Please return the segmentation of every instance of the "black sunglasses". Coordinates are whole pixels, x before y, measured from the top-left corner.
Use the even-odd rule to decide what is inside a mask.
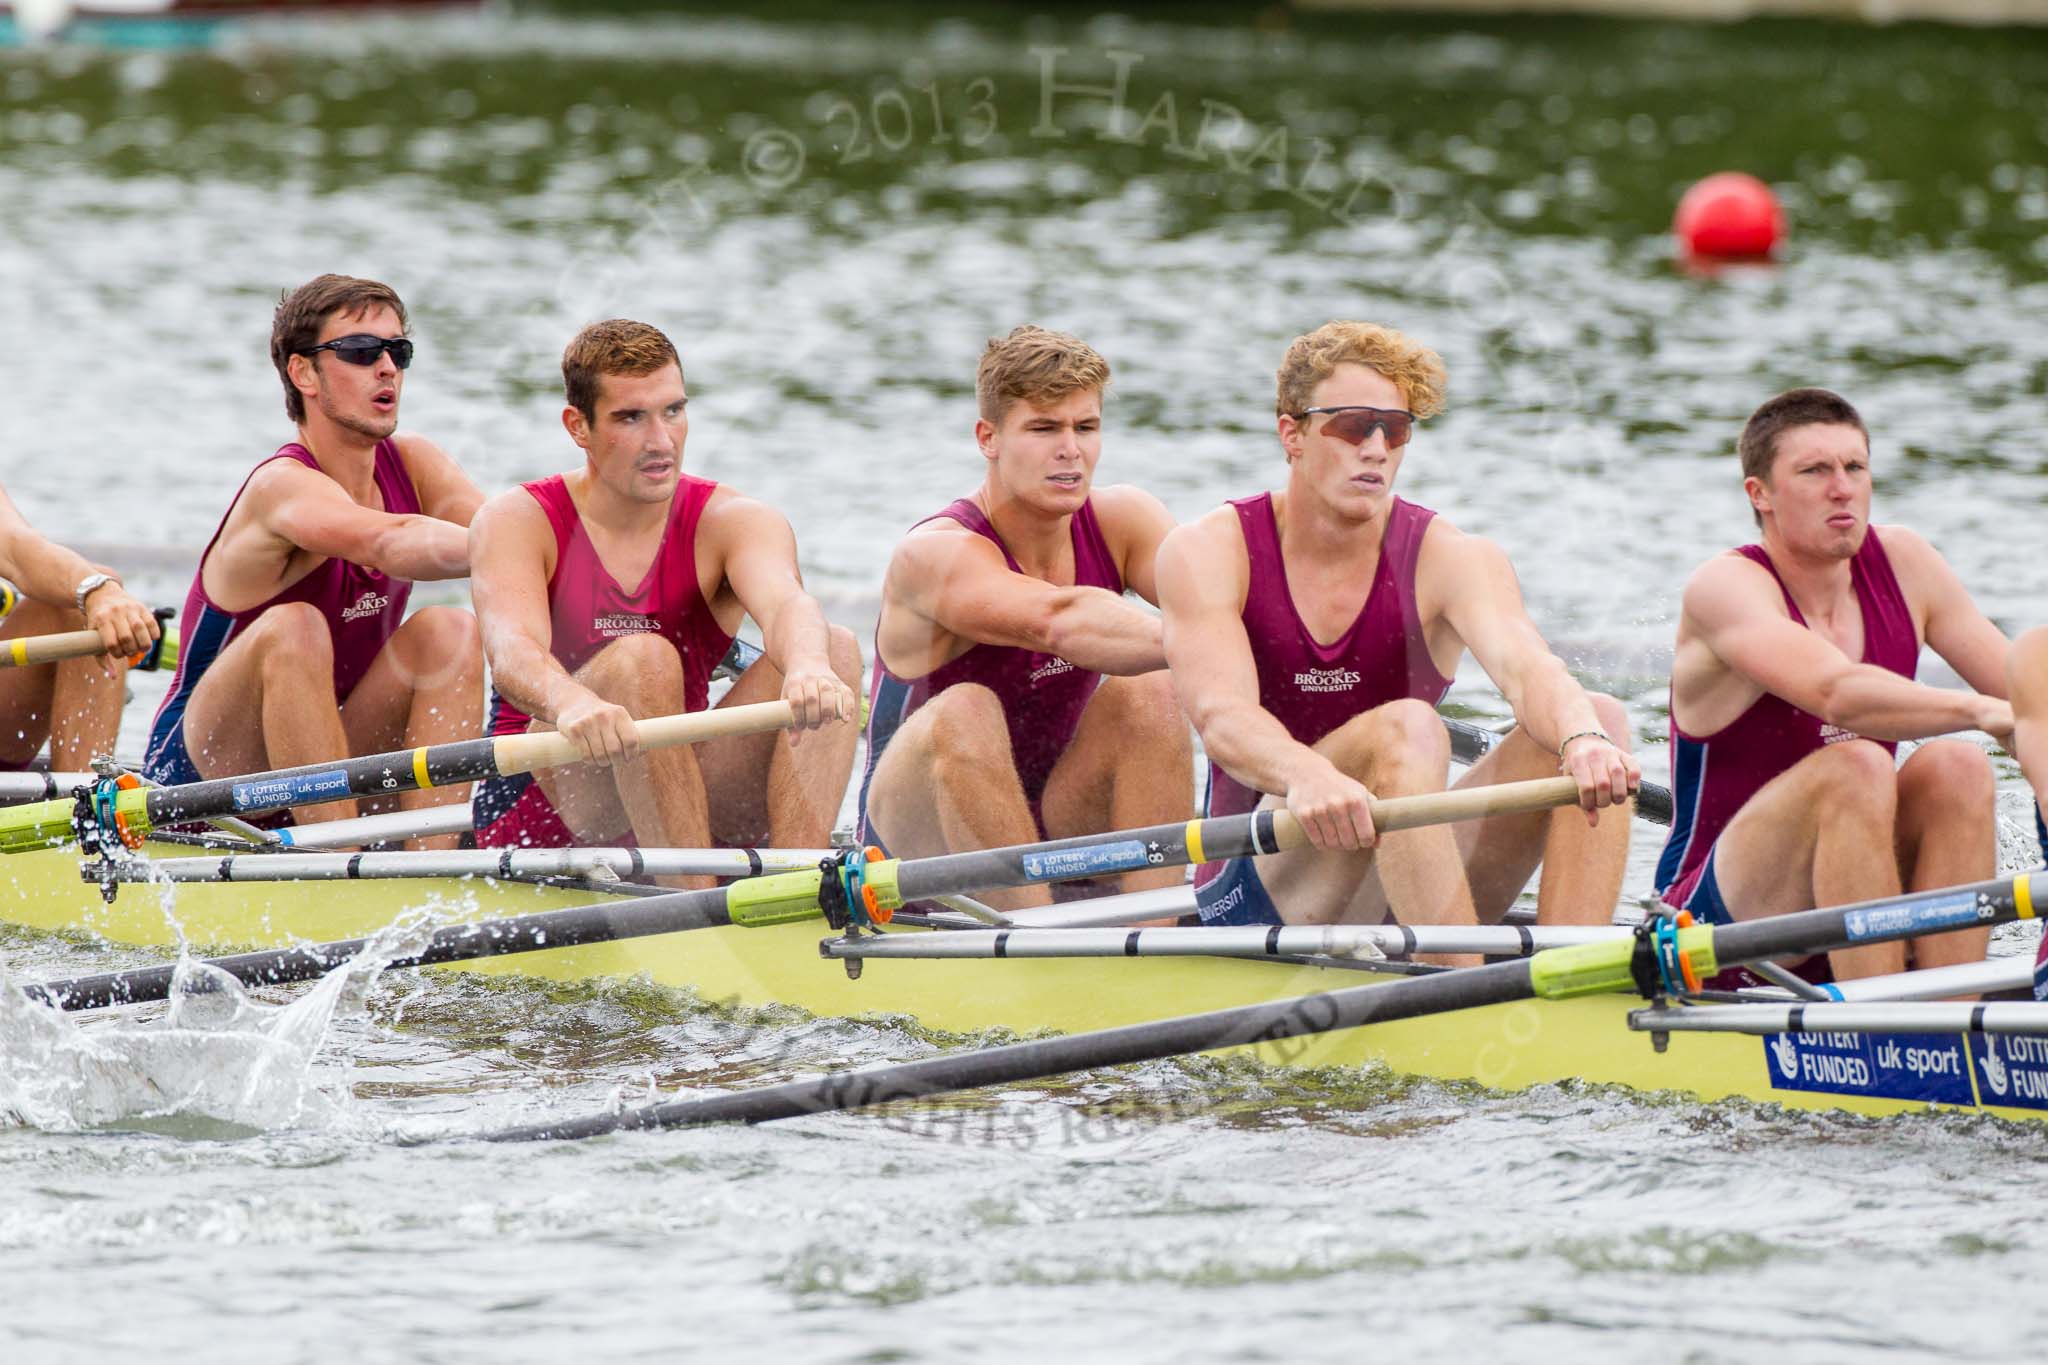
[[[1415,419],[1411,411],[1349,405],[1308,408],[1294,415],[1297,421],[1303,421],[1313,414],[1329,414],[1322,433],[1346,444],[1361,444],[1369,439],[1375,427],[1383,431],[1389,448],[1403,447],[1411,437]]]
[[[351,334],[303,349],[297,353],[309,355],[322,351],[332,351],[341,360],[354,365],[367,367],[374,364],[387,350],[395,366],[402,371],[410,367],[414,353],[414,342],[406,337],[386,338],[368,334]]]

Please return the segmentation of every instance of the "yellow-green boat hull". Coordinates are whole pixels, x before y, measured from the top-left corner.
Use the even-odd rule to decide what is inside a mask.
[[[1398,1072],[1510,1090],[1571,1079],[1715,1099],[1739,1097],[1796,1107],[1884,1115],[1939,1107],[1970,1109],[2021,1121],[2048,1116],[2048,1051],[2031,1040],[1912,1035],[1758,1037],[1707,1033],[1674,1034],[1663,1051],[1625,1025],[1632,998],[1600,997],[1560,1001],[1529,1001],[1255,1046],[1264,1062],[1309,1067],[1383,1064]],[[1365,984],[1378,979],[1354,970],[1242,960],[1189,958],[868,960],[858,980],[816,950],[826,927],[818,922],[759,929],[724,928],[522,954],[447,968],[565,980],[640,976],[738,1006],[788,1005],[822,1016],[904,1015],[942,1032],[1091,1030]],[[126,945],[170,945],[183,935],[199,948],[233,949],[352,938],[374,931],[408,909],[438,903],[450,917],[500,917],[591,902],[593,893],[473,878],[124,886],[112,906],[81,878],[75,852],[56,850],[12,856],[0,865],[0,894],[9,920],[32,928],[89,932]],[[180,856],[190,849],[153,845],[152,856]]]

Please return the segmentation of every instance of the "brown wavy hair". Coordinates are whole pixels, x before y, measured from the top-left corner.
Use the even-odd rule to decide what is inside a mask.
[[[329,319],[337,314],[353,317],[364,315],[379,305],[388,306],[397,314],[402,332],[409,326],[403,301],[391,287],[380,282],[326,273],[282,295],[274,314],[270,348],[271,357],[283,385],[287,415],[295,424],[305,421],[304,399],[289,377],[289,358],[318,343],[319,333]]]
[[[609,375],[642,377],[673,363],[681,375],[681,362],[676,348],[666,335],[652,325],[625,319],[610,319],[585,326],[566,347],[561,362],[566,401],[594,424],[602,377]]]

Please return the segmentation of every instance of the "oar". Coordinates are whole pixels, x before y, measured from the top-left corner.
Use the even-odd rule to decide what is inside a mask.
[[[512,879],[562,878],[607,873],[617,877],[682,876],[754,877],[769,872],[813,869],[835,849],[578,847],[521,849],[508,847],[463,850],[309,853],[287,852],[185,856],[124,862],[111,870],[114,880],[124,883],[296,882],[307,881],[485,877]],[[85,880],[98,882],[101,872],[89,864],[81,872]]]
[[[1484,757],[1502,739],[1499,734],[1470,722],[1450,717],[1440,717],[1449,735],[1454,759],[1469,765]],[[1673,798],[1669,789],[1652,782],[1645,781],[1640,783],[1636,798],[1635,814],[1646,821],[1667,826],[1672,822]]]
[[[913,860],[881,860],[860,867],[873,915],[884,915],[908,901],[1159,866],[1274,852],[1303,845],[1307,838],[1283,809],[1056,841]],[[817,867],[741,880],[731,885],[445,927],[433,932],[423,950],[392,960],[392,967],[422,966],[729,925],[761,927],[818,918],[826,874]],[[1567,777],[1376,801],[1375,824],[1388,831],[1563,805],[1576,800],[1576,784]],[[35,999],[71,1011],[165,999],[176,964],[167,964],[23,988]],[[367,937],[338,942],[249,953],[208,962],[245,983],[263,985],[313,979],[351,960],[369,945]]]
[[[572,741],[553,731],[454,742],[269,772],[174,786],[124,789],[113,795],[113,815],[134,836],[161,826],[363,796],[375,796],[515,774],[579,761],[583,756]],[[795,720],[787,702],[775,701],[642,720],[635,723],[643,749],[695,743],[720,737],[788,728]],[[0,810],[0,853],[20,852],[65,843],[72,837],[74,802],[48,801]]]
[[[1638,990],[1638,940],[1553,948],[1524,959],[1094,1032],[1075,1034],[796,1081],[728,1095],[672,1101],[629,1110],[519,1127],[482,1135],[491,1142],[584,1138],[621,1130],[762,1122],[922,1098],[1000,1084],[1043,1080],[1077,1071],[1146,1061],[1498,1004]],[[1725,926],[1696,926],[1677,931],[1676,947],[1702,979],[1725,966],[2032,917],[2037,898],[2048,896],[2048,872]]]
[[[21,637],[0,642],[0,667],[24,667],[53,662],[103,655],[109,652],[100,634],[92,629]],[[131,666],[150,672],[165,665],[166,642],[172,638],[163,625],[174,614],[171,608],[158,608],[153,612],[159,623],[159,635],[150,648],[131,660]],[[175,666],[175,643],[169,649],[169,665]]]

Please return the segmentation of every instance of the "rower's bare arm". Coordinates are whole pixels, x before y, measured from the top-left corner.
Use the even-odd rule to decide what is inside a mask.
[[[1904,527],[1884,526],[1881,540],[1909,597],[1923,604],[1925,642],[1977,691],[1991,697],[2007,697],[2007,663],[2012,645],[2002,631],[1982,612],[1955,571],[1934,546],[1919,534]]]
[[[938,630],[963,640],[1022,648],[1055,655],[1088,671],[1121,676],[1151,672],[1166,665],[1158,619],[1105,589],[1080,586],[1061,587],[1010,569],[994,543],[961,527],[957,532],[935,524],[906,536],[893,554],[885,588],[891,604],[933,623]]]
[[[1159,546],[1176,525],[1172,515],[1155,496],[1133,485],[1118,485],[1096,489],[1091,498],[1109,546],[1118,558],[1120,572],[1126,587],[1151,604],[1157,606],[1156,561]]]
[[[485,501],[483,493],[461,467],[432,441],[414,434],[401,434],[396,439],[424,512],[429,516],[467,529]]]
[[[76,585],[94,572],[113,572],[104,566],[94,564],[69,549],[50,541],[28,523],[4,491],[0,491],[0,575],[20,589],[26,596],[56,606],[70,605]]]
[[[2037,627],[2023,633],[2014,643],[2010,655],[2009,694],[2015,720],[2011,749],[2043,809],[2048,811],[2048,627]]]
[[[307,553],[363,565],[411,581],[458,579],[469,574],[468,538],[464,526],[424,514],[392,514],[361,507],[333,479],[291,460],[273,460],[254,475],[244,500],[257,510],[257,521],[266,532]]]
[[[1349,850],[1370,847],[1375,841],[1368,790],[1314,749],[1295,740],[1283,723],[1260,704],[1257,666],[1242,616],[1248,588],[1248,563],[1234,508],[1226,507],[1167,535],[1157,556],[1164,645],[1177,695],[1210,758],[1247,787],[1281,796],[1316,848]]]
[[[1791,620],[1774,579],[1759,566],[1735,556],[1720,556],[1697,569],[1685,591],[1680,638],[1693,634],[1718,665],[1828,723],[1858,735],[1881,740],[1917,739],[1969,729],[1982,729],[1999,736],[2011,732],[2011,707],[1997,697],[1925,686],[1876,665],[1851,660],[1824,636]],[[1674,688],[1686,686],[1684,661],[1674,672]]]
[[[4,492],[0,489],[0,577],[14,584],[27,597],[56,607],[75,607],[76,588],[94,573],[113,574],[115,570],[93,562],[42,535],[31,526]],[[131,655],[146,651],[160,630],[149,608],[129,594],[116,578],[89,593],[85,603],[86,626],[98,632],[110,654]]]
[[[577,682],[551,653],[552,621],[548,587],[555,538],[546,514],[528,491],[516,487],[491,499],[474,515],[468,533],[473,603],[494,685],[514,705],[572,739],[592,762],[613,762],[638,752],[638,737],[630,713]]]
[[[783,699],[789,703],[797,722],[791,734],[832,722],[851,721],[858,717],[858,701],[831,664],[829,624],[819,604],[803,587],[793,531],[781,513],[756,500],[721,490],[704,514],[704,530],[722,561],[724,578],[746,612],[762,629],[765,654],[784,675]]]
[[[1431,522],[1418,571],[1431,601],[1441,603],[1445,619],[1510,704],[1517,721],[1536,744],[1560,755],[1561,769],[1580,783],[1582,808],[1589,813],[1624,800],[1640,785],[1640,767],[1631,752],[1610,741],[1590,697],[1548,645],[1529,616],[1514,570],[1504,551],[1491,541]]]

